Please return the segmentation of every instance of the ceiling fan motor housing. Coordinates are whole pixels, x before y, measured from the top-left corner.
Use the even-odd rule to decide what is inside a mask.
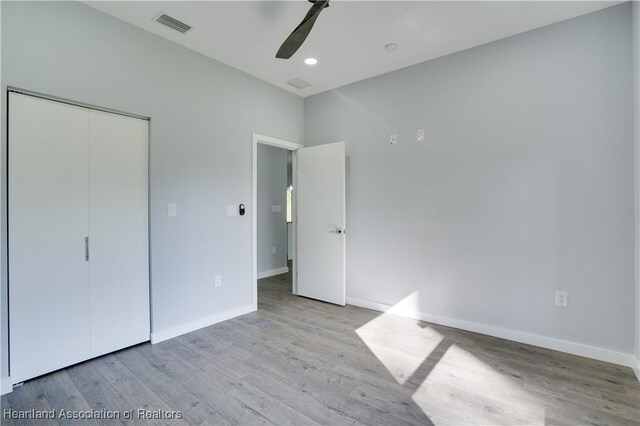
[[[310,2],[315,4],[318,1],[323,1],[321,0],[307,0]],[[329,7],[329,2],[327,2],[327,5],[326,3],[325,8]]]

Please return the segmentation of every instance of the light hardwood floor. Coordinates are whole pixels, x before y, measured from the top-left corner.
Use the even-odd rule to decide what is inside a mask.
[[[171,421],[151,420],[132,422],[154,424],[367,424],[374,425],[436,424],[640,424],[640,384],[628,368],[441,326],[415,321],[351,306],[339,307],[291,295],[289,274],[259,280],[259,311],[155,345],[144,344],[89,361],[28,382],[2,398],[2,408],[17,410],[128,410],[142,408],[149,410],[182,411],[183,419]],[[83,420],[57,423],[91,424],[116,422]],[[1,424],[32,424],[32,421],[3,420]]]

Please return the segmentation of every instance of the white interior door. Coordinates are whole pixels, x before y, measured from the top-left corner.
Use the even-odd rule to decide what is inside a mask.
[[[89,358],[90,350],[89,264],[85,259],[85,238],[88,234],[88,143],[88,109],[14,93],[9,94],[9,174],[8,179],[9,249],[10,356],[12,381],[16,383]]]
[[[297,161],[297,228],[297,250],[298,290],[299,295],[341,305],[345,303],[345,146],[343,142],[298,149]]]
[[[97,356],[149,340],[150,332],[149,297],[148,226],[148,121],[130,117],[92,110],[89,114],[89,194],[89,230],[91,298],[91,356]]]

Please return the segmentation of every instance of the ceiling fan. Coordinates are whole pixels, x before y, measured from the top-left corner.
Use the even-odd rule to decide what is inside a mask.
[[[285,59],[289,59],[302,45],[304,43],[321,11],[325,8],[329,6],[329,0],[307,0],[313,4],[311,8],[302,21],[293,31],[284,42],[279,49],[276,55],[276,58]]]

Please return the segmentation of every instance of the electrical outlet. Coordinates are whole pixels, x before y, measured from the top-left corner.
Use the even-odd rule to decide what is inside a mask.
[[[277,253],[277,249],[274,245],[272,248],[272,255],[275,255]]]
[[[389,144],[392,145],[397,145],[398,141],[397,136],[397,134],[391,134],[389,140]]]
[[[236,216],[236,205],[234,204],[231,204],[227,205],[227,216],[231,217],[232,216]]]
[[[276,205],[272,206],[272,213],[281,213],[281,206],[279,205]]]
[[[222,279],[221,275],[216,275],[215,278],[215,287],[219,287],[222,286]]]
[[[417,141],[421,142],[425,140],[425,129],[418,129],[417,132]]]
[[[171,203],[169,204],[168,205],[168,217],[176,217],[177,215],[177,207],[175,203]]]
[[[556,306],[567,307],[568,305],[568,293],[565,291],[556,291],[556,297],[555,302]]]

